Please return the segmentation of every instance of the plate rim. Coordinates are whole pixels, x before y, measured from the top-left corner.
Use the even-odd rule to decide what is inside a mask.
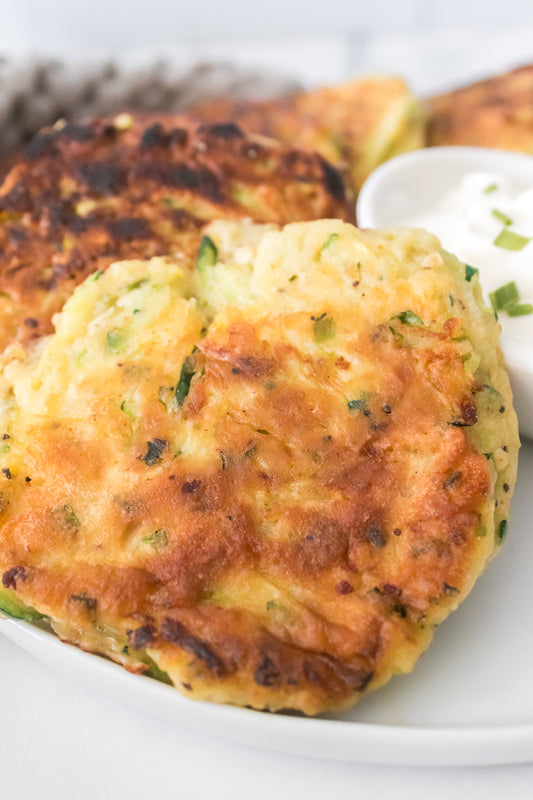
[[[400,766],[435,766],[444,767],[506,765],[533,762],[533,722],[495,725],[447,726],[374,723],[279,713],[271,714],[260,711],[187,698],[174,688],[145,676],[133,675],[114,662],[65,643],[53,634],[24,621],[0,618],[0,633],[32,655],[83,685],[114,701],[174,724],[238,744],[259,747],[292,755],[321,758],[334,761]]]

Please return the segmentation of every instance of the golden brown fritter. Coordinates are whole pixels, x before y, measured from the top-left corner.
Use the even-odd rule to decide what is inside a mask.
[[[505,535],[518,449],[517,423],[498,345],[499,325],[482,303],[478,278],[421,231],[362,233],[338,220],[294,224],[282,229],[219,220],[207,227],[197,269],[174,259],[121,262],[87,279],[69,299],[46,346],[19,356],[4,368],[1,383],[0,607],[18,617],[46,616],[60,637],[122,663],[130,670],[163,674],[188,696],[269,709],[295,708],[311,714],[352,705],[361,694],[410,669],[438,625],[468,592]]]
[[[283,222],[329,217],[353,219],[353,206],[347,203],[340,175],[321,156],[243,134],[235,124],[200,126],[183,117],[163,116],[148,118],[123,114],[114,119],[99,119],[78,123],[62,123],[37,135],[27,149],[25,157],[11,169],[0,188],[0,350],[13,338],[25,341],[51,331],[51,316],[59,310],[76,285],[95,269],[105,269],[113,260],[170,254],[194,256],[199,246],[201,225],[212,219],[249,217],[262,222]]]
[[[428,100],[425,108],[428,120],[428,145],[461,145],[489,147],[533,153],[533,65],[528,65],[503,74],[486,79]]]
[[[229,98],[190,108],[191,115],[208,122],[232,120],[247,130],[266,135],[295,146],[319,152],[343,173],[347,187],[355,197],[368,176],[379,164],[397,154],[423,146],[424,140],[423,119],[420,106],[403,80],[396,77],[376,77],[372,76],[351,81],[341,85],[300,92],[273,101],[240,101]]]

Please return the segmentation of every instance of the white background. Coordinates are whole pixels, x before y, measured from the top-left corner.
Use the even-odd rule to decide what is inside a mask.
[[[452,0],[374,0],[370,2],[330,0],[326,3],[237,0],[148,1],[96,0],[82,4],[73,0],[5,0],[1,1],[0,52],[22,62],[30,56],[45,54],[76,60],[112,55],[122,60],[163,51],[193,58],[197,56],[223,58],[292,74],[309,83],[333,81],[366,71],[396,72],[407,77],[417,92],[427,93],[533,60],[533,4],[524,0],[499,0],[491,2]],[[526,798],[532,795],[533,766],[447,769],[373,767],[299,758],[229,744],[205,735],[195,734],[113,703],[40,664],[0,635],[0,795],[11,800],[55,799],[104,800],[124,797],[198,800],[297,798],[432,798]]]

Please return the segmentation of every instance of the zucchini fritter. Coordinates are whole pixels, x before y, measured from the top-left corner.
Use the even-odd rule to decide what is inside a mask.
[[[321,156],[242,133],[235,124],[200,126],[181,116],[135,117],[123,114],[113,119],[99,119],[78,123],[62,123],[35,136],[24,158],[11,169],[0,188],[0,351],[11,340],[29,341],[51,331],[51,316],[60,309],[76,285],[95,269],[104,269],[114,260],[171,254],[192,259],[198,248],[203,223],[213,219],[250,217],[259,222],[285,222],[331,217],[353,220],[354,206],[347,202],[340,176]]]
[[[273,101],[246,101],[229,98],[190,108],[191,115],[205,121],[233,120],[247,130],[266,135],[295,146],[319,152],[345,176],[346,185],[355,198],[368,175],[382,162],[398,154],[424,146],[424,123],[420,105],[402,79],[395,77],[378,77],[372,76],[351,81],[342,85],[295,93]]]
[[[44,615],[61,638],[124,664],[130,670],[165,676],[187,696],[274,710],[292,707],[309,714],[349,707],[365,692],[410,669],[439,624],[464,598],[505,535],[509,503],[515,481],[518,441],[516,419],[498,345],[499,325],[483,304],[477,275],[441,249],[437,239],[421,231],[361,232],[345,222],[330,220],[276,227],[217,220],[205,230],[196,270],[182,260],[159,258],[119,262],[81,284],[55,319],[56,331],[46,342],[22,352],[2,370],[0,604],[7,613],[31,619]]]
[[[533,65],[528,65],[503,74],[486,79],[428,100],[425,106],[428,120],[427,145],[458,145],[491,147],[533,154]]]

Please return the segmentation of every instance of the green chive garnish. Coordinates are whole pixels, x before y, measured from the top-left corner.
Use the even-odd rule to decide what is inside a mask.
[[[192,378],[195,373],[195,365],[194,360],[190,355],[183,362],[174,395],[174,404],[181,407],[189,393]]]
[[[477,274],[478,274],[479,270],[469,265],[465,265],[465,278],[467,282],[470,282],[473,276]]]
[[[218,255],[218,250],[212,239],[205,234],[202,238],[198,254],[197,266],[200,271],[207,266],[212,266],[217,263]]]
[[[148,544],[152,546],[157,549],[161,548],[166,546],[167,542],[167,533],[165,529],[161,528],[156,530],[150,535],[141,538],[141,542]]]
[[[512,225],[512,219],[504,213],[496,209],[492,209],[492,214],[494,218],[501,222],[506,226]]]
[[[493,242],[495,246],[511,251],[521,251],[530,241],[532,237],[526,237],[504,228]]]
[[[515,305],[519,298],[519,293],[515,282],[511,281],[497,289],[489,294],[490,301],[495,312],[508,308],[506,306]]]
[[[505,519],[500,522],[498,533],[500,544],[505,539],[508,531],[508,521]]]
[[[334,337],[336,332],[336,326],[333,318],[324,313],[319,317],[314,319],[313,324],[313,330],[315,343],[320,344]]]
[[[484,190],[484,193],[487,194],[491,193],[497,190],[499,186],[495,183],[491,183],[493,184],[489,184]]]
[[[507,313],[510,317],[515,317],[528,315],[533,313],[533,305],[529,303],[525,303],[523,304],[518,304],[509,306],[505,309]]]
[[[324,250],[328,248],[331,244],[339,238],[339,234],[337,233],[333,233],[329,235],[325,241],[323,247],[322,245],[322,250]]]
[[[364,411],[367,407],[367,402],[365,398],[356,399],[347,401],[348,408],[351,410],[362,410]]]
[[[399,319],[403,324],[410,325],[423,325],[424,323],[422,319],[416,314],[411,310],[406,310],[393,317],[393,319]]]

